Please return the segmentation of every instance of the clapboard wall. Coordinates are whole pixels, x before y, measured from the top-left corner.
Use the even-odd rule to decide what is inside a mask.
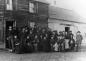
[[[7,10],[6,8],[4,14],[5,12],[5,18],[9,20],[11,19],[15,21],[16,21],[16,25],[19,27],[21,27],[27,25],[28,25],[29,22],[42,23],[46,23],[47,26],[48,21],[48,17],[49,17],[48,13],[49,9],[48,11],[49,7],[48,9],[49,5],[48,3],[38,2],[40,1],[28,0],[12,0],[12,10]],[[33,12],[33,13],[29,11],[30,7],[30,4],[28,3],[32,2],[34,4],[34,8],[33,8],[35,12]],[[7,5],[6,3],[5,5]]]
[[[4,41],[3,40],[2,37],[3,39],[3,23],[4,17],[4,13],[5,3],[4,5],[5,0],[0,0],[0,42]]]
[[[25,25],[26,23],[27,25],[27,19],[29,19],[28,15],[29,17],[29,0],[13,0],[13,13],[12,11],[13,18],[16,22],[16,25],[19,27],[21,27]]]
[[[49,7],[48,9],[49,4],[37,1],[29,0],[14,0],[13,3],[14,1],[13,5],[14,9],[13,14],[13,16],[17,23],[17,26],[22,26],[29,23],[29,22],[42,23],[46,23],[47,25],[48,21],[48,11]],[[33,8],[35,12],[33,13],[29,11],[30,7],[29,4],[31,1],[34,5],[34,8]]]

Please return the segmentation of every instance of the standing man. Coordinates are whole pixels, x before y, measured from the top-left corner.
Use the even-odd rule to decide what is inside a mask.
[[[77,52],[81,47],[82,40],[83,38],[80,31],[78,31],[76,35],[76,44],[77,46],[76,47]]]
[[[13,30],[12,26],[9,26],[9,28],[7,32],[7,36],[6,47],[10,50],[8,51],[12,52],[12,46],[13,42],[12,44],[13,40]]]

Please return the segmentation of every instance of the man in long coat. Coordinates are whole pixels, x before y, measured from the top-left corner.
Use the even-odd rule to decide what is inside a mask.
[[[78,31],[76,35],[76,46],[77,44],[76,50],[78,51],[80,49],[83,38],[80,31]]]

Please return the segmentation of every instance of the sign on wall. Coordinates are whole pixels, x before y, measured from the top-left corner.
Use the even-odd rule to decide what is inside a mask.
[[[6,0],[6,10],[13,10],[12,0]]]

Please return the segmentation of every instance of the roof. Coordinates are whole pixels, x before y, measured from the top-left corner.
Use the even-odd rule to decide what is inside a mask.
[[[77,13],[71,10],[66,9],[57,7],[51,6],[49,6],[49,18],[50,18],[63,19],[69,21],[82,22],[84,22],[81,20],[85,20],[84,19],[80,17]]]
[[[33,0],[36,1],[49,4],[50,3],[46,0]]]

